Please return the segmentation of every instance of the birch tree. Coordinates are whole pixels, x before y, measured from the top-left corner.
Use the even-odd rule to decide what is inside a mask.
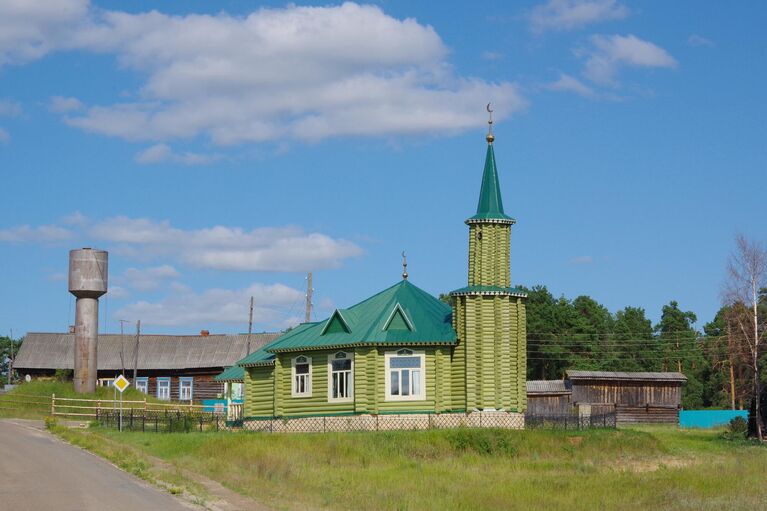
[[[761,391],[760,356],[763,350],[766,328],[760,318],[759,310],[760,302],[760,291],[767,286],[767,251],[762,244],[748,240],[745,236],[739,234],[736,238],[736,247],[729,259],[727,269],[728,279],[725,285],[724,294],[726,303],[736,310],[742,310],[743,314],[733,314],[729,328],[737,330],[734,334],[742,340],[742,345],[746,348],[752,372],[752,383],[755,406],[755,421],[757,437],[762,441],[764,434],[761,406]]]

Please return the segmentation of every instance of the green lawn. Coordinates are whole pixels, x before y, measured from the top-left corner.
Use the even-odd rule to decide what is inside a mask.
[[[90,394],[79,394],[75,392],[72,382],[44,381],[31,381],[33,382],[19,384],[14,390],[0,395],[0,417],[9,417],[31,419],[41,419],[50,414],[50,399],[53,393],[58,398],[83,399],[91,399],[114,400],[114,390],[106,387],[97,387],[97,392]],[[125,391],[123,399],[143,401],[146,396],[139,391],[131,387]],[[59,404],[80,405],[87,405],[87,402],[63,402]],[[59,411],[70,411],[77,412],[77,409],[60,407]],[[157,400],[149,398],[152,402]]]
[[[214,479],[234,490],[279,509],[354,509],[375,510],[468,509],[625,510],[696,510],[761,509],[767,502],[767,447],[719,439],[718,432],[657,427],[640,429],[569,431],[446,430],[439,431],[312,434],[204,433],[175,434],[123,433],[100,429],[64,433],[69,440],[98,451],[98,444],[121,445],[140,458],[143,452]]]

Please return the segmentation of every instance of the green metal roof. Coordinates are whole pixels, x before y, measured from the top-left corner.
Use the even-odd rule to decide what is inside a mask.
[[[455,290],[450,293],[452,295],[485,294],[490,294],[509,295],[521,297],[527,297],[527,294],[522,289],[515,287],[486,286],[484,285],[474,285],[472,286],[468,286]]]
[[[266,348],[281,338],[281,336],[264,346],[237,362],[237,365],[244,367],[258,365],[268,365],[273,363],[274,355],[266,351]],[[305,325],[301,325],[295,329],[303,327]]]
[[[244,368],[235,365],[227,368],[220,374],[215,377],[215,381],[229,381],[242,382],[244,378]]]
[[[493,147],[492,143],[489,143],[487,150],[480,194],[476,215],[468,219],[467,222],[490,220],[500,221],[514,223],[514,219],[504,213]]]
[[[456,344],[456,333],[452,327],[450,307],[408,281],[404,280],[349,308],[336,310],[329,318],[321,322],[304,324],[282,335],[261,349],[268,352],[295,351],[306,349],[319,349],[358,345]],[[238,363],[246,366],[255,353]]]

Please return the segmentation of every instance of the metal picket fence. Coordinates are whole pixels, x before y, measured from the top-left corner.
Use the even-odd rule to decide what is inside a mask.
[[[606,413],[586,415],[570,414],[548,414],[542,415],[530,414],[526,414],[525,419],[525,425],[526,429],[578,429],[617,428],[617,415],[615,411]]]

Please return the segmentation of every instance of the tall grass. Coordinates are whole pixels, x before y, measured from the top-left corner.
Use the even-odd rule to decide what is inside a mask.
[[[687,432],[669,428],[652,428],[643,430],[539,431],[477,430],[462,429],[437,431],[274,435],[251,433],[142,434],[101,431],[88,433],[110,438],[207,476],[239,492],[281,509],[321,508],[374,510],[387,509],[458,509],[639,510],[759,509],[767,499],[767,486],[763,482],[767,467],[767,448],[728,442],[713,432],[699,431]]]

